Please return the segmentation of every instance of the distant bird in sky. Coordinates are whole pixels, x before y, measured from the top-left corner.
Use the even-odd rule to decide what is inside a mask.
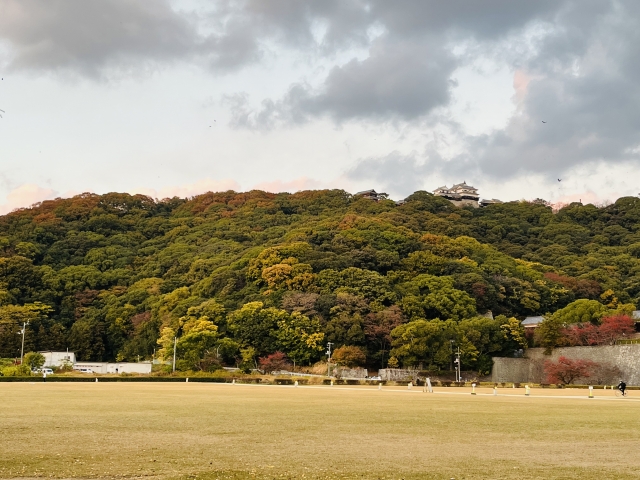
[[[558,182],[561,182],[562,180],[563,179],[558,179]]]
[[[0,112],[5,113],[4,110],[0,109]],[[0,118],[2,118],[2,116],[0,113]]]
[[[546,121],[542,121],[542,123],[546,124],[547,122]]]

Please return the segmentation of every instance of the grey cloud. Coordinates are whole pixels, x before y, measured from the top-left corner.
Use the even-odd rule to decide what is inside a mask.
[[[407,52],[420,55],[423,41],[419,40],[412,48],[413,37],[461,29],[480,36],[498,33],[549,12],[553,4],[548,1],[514,3],[506,0],[491,0],[489,4],[456,0],[448,2],[417,0],[403,2],[400,8],[397,3],[379,0],[271,0],[219,0],[205,4],[205,9],[189,12],[175,10],[169,0],[113,0],[106,2],[98,0],[4,0],[0,5],[0,41],[4,40],[10,47],[12,58],[10,66],[14,68],[45,70],[71,69],[95,76],[108,66],[144,66],[150,62],[189,61],[211,66],[216,71],[234,69],[260,60],[267,42],[320,55],[331,55],[354,46],[368,46],[370,42],[367,32],[371,26],[377,25],[387,29],[390,45],[403,42]],[[324,29],[322,37],[318,42],[313,31]]]
[[[640,22],[640,4],[630,1],[569,1],[560,3],[556,11],[539,13],[536,17],[545,21],[545,33],[526,55],[516,56],[508,44],[496,49],[502,57],[497,57],[530,79],[523,101],[506,127],[488,135],[470,136],[457,131],[457,144],[464,152],[449,162],[430,155],[402,157],[395,154],[373,159],[365,159],[349,175],[375,179],[391,188],[411,190],[415,184],[410,175],[426,175],[430,172],[437,172],[447,178],[463,178],[470,175],[506,179],[530,173],[541,174],[553,181],[574,167],[599,164],[625,163],[636,169],[640,158],[640,85],[637,81],[640,71],[640,32],[637,27]],[[512,32],[508,35],[522,35],[522,31]],[[486,30],[477,26],[476,33]],[[464,17],[457,24],[464,26]]]
[[[266,1],[262,0],[249,0],[239,9],[252,25],[254,32],[278,38],[285,43],[298,48],[317,47],[326,53],[341,49],[354,44],[362,45],[368,43],[366,33],[367,29],[374,21],[367,2],[362,0],[323,0],[319,1],[283,0]],[[320,45],[315,45],[316,41],[313,34],[313,29],[322,25],[326,28]]]
[[[281,124],[301,124],[319,116],[327,116],[338,122],[355,119],[380,120],[384,121],[392,119],[412,120],[448,103],[451,89],[454,83],[449,79],[457,63],[446,50],[426,41],[420,45],[379,41],[371,50],[370,56],[363,60],[354,59],[344,65],[332,68],[320,88],[315,89],[306,84],[293,84],[284,98],[277,101],[268,99],[262,102],[261,108],[255,111],[250,110],[244,97],[241,110],[237,102],[231,125],[237,127],[268,129]]]
[[[16,69],[53,70],[64,68],[77,69],[93,75],[106,63],[132,59],[142,60],[175,59],[189,53],[197,41],[191,25],[185,18],[175,13],[166,1],[147,2],[116,0],[105,2],[97,0],[84,0],[80,2],[72,2],[65,0],[5,0],[0,5],[0,35],[12,48],[12,59],[9,66]]]
[[[360,2],[278,0],[271,2],[257,1],[219,0],[206,4],[205,9],[191,12],[173,9],[170,0],[112,0],[108,1],[94,0],[4,0],[0,5],[0,40],[9,46],[10,56],[7,66],[14,69],[46,71],[71,70],[85,75],[98,76],[109,67],[144,67],[151,63],[183,61],[208,66],[215,71],[232,70],[260,60],[263,54],[265,39],[296,48],[308,48],[314,41],[313,30],[319,20],[327,25],[324,44],[317,52],[333,51],[340,44],[364,43],[366,28],[355,25],[369,22],[362,16],[363,8]]]
[[[632,2],[577,2],[569,5],[557,19],[559,28],[543,42],[538,54],[522,67],[531,78],[521,112],[513,117],[505,129],[492,135],[466,139],[469,143],[466,158],[458,163],[496,177],[509,177],[525,171],[545,174],[552,178],[575,166],[601,162],[627,162],[640,160],[640,155],[635,150],[640,144],[640,86],[637,82],[640,55],[639,8]]]
[[[424,114],[441,105],[448,103],[451,84],[449,78],[456,65],[452,57],[443,49],[426,42],[418,45],[401,42],[392,44],[380,40],[372,50],[370,56],[364,60],[353,60],[341,67],[334,67],[326,78],[322,91],[298,100],[298,108],[310,114],[328,114],[339,121],[346,119],[396,116],[409,120]]]
[[[315,88],[297,83],[292,84],[287,94],[278,100],[266,99],[261,108],[250,113],[253,122],[235,123],[236,126],[265,129],[284,123],[293,124],[303,123],[317,117],[327,116],[339,123],[348,120],[398,120],[411,121],[449,103],[452,89],[455,85],[451,78],[453,71],[471,59],[458,57],[452,53],[453,40],[494,39],[532,22],[552,19],[560,7],[558,2],[546,1],[521,3],[501,0],[480,3],[461,1],[442,2],[434,0],[406,1],[401,4],[380,0],[367,2],[300,2],[290,1],[250,3],[249,9],[266,23],[274,24],[279,17],[289,27],[293,38],[307,45],[313,18],[328,22],[327,38],[330,45],[341,44],[365,37],[367,28],[377,24],[385,31],[369,45],[369,56],[362,60],[355,58],[343,65],[332,67],[321,86]]]
[[[434,32],[460,32],[481,39],[498,37],[534,21],[550,19],[563,3],[552,0],[543,0],[532,2],[515,2],[511,0],[486,0],[481,2],[465,0],[418,0],[399,3],[382,0],[373,0],[371,4],[371,15],[386,26],[394,34],[406,36],[415,34],[422,35],[425,31]]]

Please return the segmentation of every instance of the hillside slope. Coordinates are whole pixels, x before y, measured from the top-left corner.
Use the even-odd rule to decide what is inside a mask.
[[[0,217],[0,358],[19,355],[18,321],[28,320],[25,350],[73,348],[81,359],[134,359],[166,355],[175,335],[180,338],[180,369],[212,369],[222,362],[250,364],[276,351],[284,351],[290,359],[307,364],[320,358],[328,341],[341,348],[343,363],[375,366],[400,363],[449,367],[452,339],[463,349],[466,368],[486,369],[490,354],[509,354],[522,346],[522,331],[512,318],[551,313],[578,299],[594,299],[614,309],[619,303],[637,303],[640,292],[640,198],[622,198],[608,207],[572,204],[555,214],[542,203],[515,202],[478,209],[458,209],[442,198],[418,191],[399,207],[391,201],[374,202],[336,190],[275,194],[260,191],[209,193],[189,199],[154,200],[141,195],[89,194],[50,201]],[[490,310],[497,319],[479,317]]]

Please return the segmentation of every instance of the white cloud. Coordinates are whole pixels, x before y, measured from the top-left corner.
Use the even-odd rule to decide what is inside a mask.
[[[24,184],[9,192],[6,196],[6,199],[5,203],[0,204],[0,214],[6,214],[16,209],[28,207],[36,203],[55,197],[56,193],[53,189],[43,188],[34,184]]]

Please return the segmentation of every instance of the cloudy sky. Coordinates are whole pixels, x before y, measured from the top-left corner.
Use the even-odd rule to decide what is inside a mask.
[[[556,202],[579,200],[597,203],[640,193],[640,1],[625,1],[399,0],[220,0],[216,1],[74,0],[0,0],[0,143],[0,214],[45,199],[85,192],[125,191],[158,197],[189,196],[209,190],[247,190],[292,191],[320,188],[343,188],[351,192],[372,187],[399,199],[413,192],[465,180],[479,188],[482,197],[507,200],[542,198]]]

